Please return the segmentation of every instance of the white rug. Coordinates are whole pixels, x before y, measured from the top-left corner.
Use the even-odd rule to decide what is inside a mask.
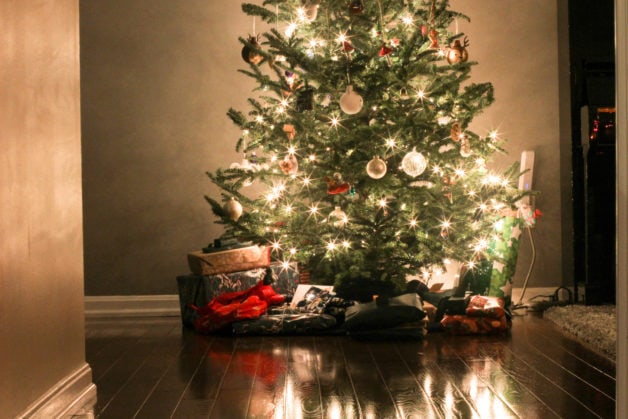
[[[548,319],[557,324],[560,328],[573,335],[594,349],[610,358],[614,360],[616,356],[616,316],[615,305],[590,306],[580,305],[568,305],[566,306],[557,306],[551,307],[544,311],[544,318]]]

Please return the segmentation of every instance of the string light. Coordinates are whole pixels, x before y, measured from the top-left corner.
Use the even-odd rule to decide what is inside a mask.
[[[385,208],[387,205],[387,201],[385,197],[382,197],[379,201],[379,205],[381,208]]]
[[[334,251],[336,248],[336,243],[332,241],[331,241],[327,243],[327,249],[330,251]]]
[[[408,26],[412,26],[414,21],[412,16],[408,14],[404,16],[401,19],[404,24]]]
[[[347,249],[350,248],[350,242],[346,240],[345,240],[342,242],[342,246]]]
[[[292,37],[298,26],[297,24],[298,23],[293,22],[289,23],[284,32],[287,37]]]

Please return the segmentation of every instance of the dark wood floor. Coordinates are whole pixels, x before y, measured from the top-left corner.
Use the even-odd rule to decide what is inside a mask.
[[[541,418],[562,417],[566,418],[615,417],[615,364],[565,336],[548,321],[530,313],[515,317],[509,336],[462,337],[431,332],[423,341],[403,342],[364,342],[345,337],[248,337],[234,338],[198,335],[182,327],[179,318],[87,319],[86,352],[99,393],[94,415],[100,418],[347,418]]]

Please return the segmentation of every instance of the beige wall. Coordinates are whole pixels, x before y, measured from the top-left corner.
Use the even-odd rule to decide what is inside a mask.
[[[240,12],[240,1],[172,0],[81,0],[83,149],[84,169],[86,294],[96,295],[176,294],[175,276],[187,272],[186,253],[204,246],[221,233],[202,195],[216,193],[204,173],[241,159],[233,150],[239,134],[224,114],[230,106],[246,110],[246,98],[251,97],[252,82],[236,70],[243,67],[237,37],[252,33],[252,19]],[[561,202],[561,194],[570,183],[561,177],[559,106],[559,57],[556,1],[543,0],[453,0],[452,9],[467,13],[472,19],[471,25],[459,21],[459,29],[469,34],[471,58],[480,62],[473,72],[473,80],[494,82],[497,102],[476,121],[477,132],[497,127],[509,141],[507,162],[516,161],[524,148],[537,152],[536,187],[542,193],[537,202],[545,215],[535,232],[538,260],[530,286],[555,286],[572,281],[562,275],[562,249],[571,244],[561,238],[566,220],[562,215],[571,208]],[[530,260],[529,242],[525,239],[515,285],[521,285]]]
[[[479,81],[490,81],[495,87],[495,103],[474,121],[473,127],[479,134],[491,129],[498,129],[502,136],[508,140],[505,147],[509,155],[497,157],[494,166],[501,167],[519,160],[523,150],[535,151],[534,187],[540,194],[536,199],[536,206],[544,213],[533,232],[533,239],[536,246],[536,262],[529,283],[531,287],[555,287],[561,285],[572,286],[571,191],[571,170],[569,110],[569,74],[566,1],[533,0],[515,1],[493,0],[470,1],[462,0],[451,0],[451,8],[464,13],[471,18],[471,22],[458,21],[459,30],[469,36],[469,59],[479,61],[472,73],[472,79]],[[527,235],[522,242],[514,285],[521,287],[533,256]]]
[[[14,417],[37,401],[44,417],[61,408],[91,384],[91,373],[85,362],[84,346],[81,182],[79,79],[78,1],[9,0],[0,2],[0,204],[0,417]]]

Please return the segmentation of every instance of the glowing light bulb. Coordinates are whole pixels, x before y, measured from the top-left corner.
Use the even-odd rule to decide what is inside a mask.
[[[347,39],[346,34],[342,33],[341,35],[340,33],[336,39],[337,42],[342,44],[343,43],[347,41]]]
[[[282,269],[288,269],[290,266],[289,262],[287,261],[283,261],[282,264]]]
[[[333,127],[337,127],[339,123],[339,121],[338,117],[335,116],[331,118],[330,122]]]
[[[332,241],[331,241],[327,243],[327,249],[330,251],[334,251],[336,248],[336,244]]]
[[[297,253],[297,249],[293,247],[292,249],[291,247],[289,251],[291,255],[295,255]]]
[[[257,115],[256,118],[255,117],[257,123],[263,123],[264,121],[264,119],[262,115]]]
[[[408,26],[410,26],[413,24],[413,20],[412,16],[408,15],[406,15],[401,18],[401,19],[404,24]]]
[[[411,226],[409,227],[415,228],[418,224],[417,220],[415,219],[411,219],[409,225]]]
[[[343,247],[348,249],[349,247],[350,249],[350,242],[346,240],[345,239],[342,243],[342,245]]]
[[[392,148],[394,148],[396,145],[396,140],[393,138],[388,138],[387,140],[386,138],[386,143],[387,147]]]
[[[290,155],[294,155],[296,151],[296,148],[294,146],[290,146],[287,151]]]
[[[455,170],[455,174],[459,177],[461,177],[461,178],[465,176],[465,174],[466,174],[464,170],[459,168]]]
[[[309,185],[311,181],[312,180],[308,177],[303,178],[303,181],[302,181],[305,186]]]
[[[313,162],[314,161],[316,161],[316,156],[313,154],[309,156],[308,159]]]
[[[288,214],[292,213],[293,209],[291,205],[289,204],[285,206],[285,212]]]
[[[293,22],[291,22],[286,28],[284,34],[288,37],[292,37],[298,26],[297,23]]]
[[[311,208],[310,206],[309,212],[313,215],[318,213],[318,207],[316,206],[312,206]]]
[[[379,206],[383,208],[385,208],[387,205],[387,200],[385,198],[381,198],[379,201]]]

